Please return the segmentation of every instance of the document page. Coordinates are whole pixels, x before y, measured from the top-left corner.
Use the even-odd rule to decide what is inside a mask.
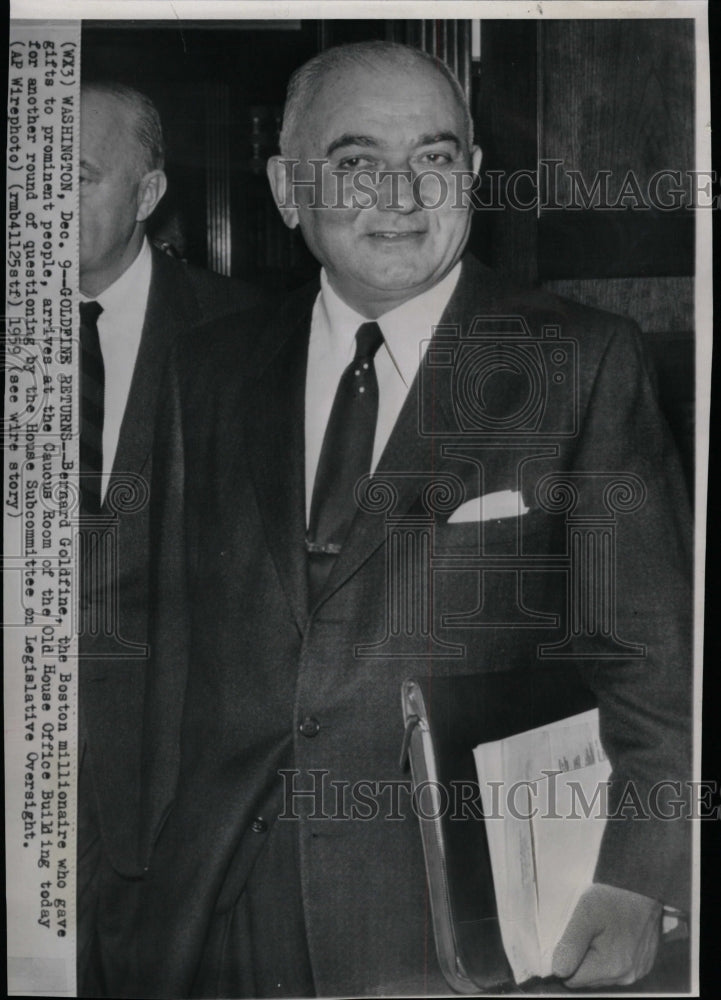
[[[583,891],[591,883],[605,823],[607,791],[610,768],[598,733],[598,713],[595,709],[552,724],[476,747],[474,753],[483,803],[502,936],[506,953],[517,982],[551,974],[553,952]]]

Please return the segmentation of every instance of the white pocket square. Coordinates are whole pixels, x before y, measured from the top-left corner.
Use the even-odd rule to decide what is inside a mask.
[[[529,509],[524,503],[520,491],[503,490],[472,499],[464,503],[453,512],[449,518],[447,523],[479,522],[521,516],[528,513]]]

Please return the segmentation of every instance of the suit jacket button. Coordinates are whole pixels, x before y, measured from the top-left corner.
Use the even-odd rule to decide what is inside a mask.
[[[312,738],[316,736],[320,729],[320,724],[314,717],[306,716],[300,724],[299,728],[302,735],[308,738]]]
[[[251,831],[257,834],[263,833],[267,831],[268,825],[266,821],[261,817],[256,817],[251,824]]]

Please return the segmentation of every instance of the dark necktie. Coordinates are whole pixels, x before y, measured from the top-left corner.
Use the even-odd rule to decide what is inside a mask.
[[[378,410],[378,386],[374,363],[375,354],[383,342],[383,335],[376,322],[362,324],[356,334],[356,352],[353,360],[341,376],[324,437],[313,489],[307,542],[310,598],[313,605],[321,591],[344,542],[356,509],[354,490],[357,481],[370,471]]]
[[[96,301],[80,302],[81,379],[80,489],[82,509],[87,513],[99,513],[102,491],[104,402],[105,390],[105,369],[98,336],[97,320],[103,309]]]

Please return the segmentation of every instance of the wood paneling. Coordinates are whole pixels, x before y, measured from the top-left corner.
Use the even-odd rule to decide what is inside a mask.
[[[544,211],[538,221],[538,275],[541,280],[568,277],[579,279],[594,277],[607,279],[652,275],[661,277],[694,275],[695,228],[693,212],[685,210],[669,213],[628,209],[606,210],[591,209],[587,211]]]
[[[229,89],[226,83],[207,82],[205,86],[206,112],[206,156],[207,246],[208,268],[227,276],[231,274],[232,249],[231,242],[230,193],[229,109]]]
[[[538,155],[547,158],[560,158],[567,169],[579,170],[588,180],[600,170],[609,169],[619,179],[632,170],[643,186],[655,172],[666,169],[691,170],[694,166],[694,49],[693,22],[689,20],[623,20],[545,21],[540,25],[540,71],[543,79]],[[568,183],[561,180],[558,192],[560,200],[569,195]]]
[[[484,21],[481,27],[481,62],[473,108],[477,141],[483,152],[483,171],[502,171],[506,177],[518,170],[537,171],[537,23],[533,21]],[[538,273],[537,221],[535,212],[509,209],[501,212],[480,210],[475,216],[470,248],[488,263],[514,275],[524,282],[535,283]],[[505,200],[501,183],[500,199]]]
[[[631,317],[639,324],[656,379],[659,400],[678,445],[690,490],[693,485],[695,384],[694,297],[694,215],[691,209],[689,172],[694,169],[694,49],[693,22],[686,20],[544,21],[539,24],[538,159],[561,161],[553,172],[554,186],[542,190],[538,227],[538,275],[548,289],[593,306]],[[592,191],[595,177],[607,171],[608,202],[614,204],[629,175],[647,207],[571,210],[542,208],[544,203],[563,205],[574,199],[569,171],[578,171],[586,191]],[[686,202],[667,212],[654,205],[651,177],[669,169],[679,173]],[[669,188],[658,189],[663,197]]]
[[[403,27],[395,29],[391,36],[393,40],[420,48],[445,62],[458,78],[469,101],[471,100],[471,49],[470,20],[435,19],[428,20],[392,22]]]
[[[552,188],[542,191],[539,230],[539,276],[545,278],[693,275],[694,268],[694,221],[689,205],[692,186],[689,174],[694,168],[694,44],[692,20],[591,20],[587,21],[550,21],[539,24],[539,117],[538,150],[540,159],[560,161],[560,167],[541,176],[554,178]],[[587,192],[593,190],[594,180],[604,173],[611,205],[623,190],[639,192],[617,208],[582,211],[543,210],[546,203],[564,205],[579,201],[569,174],[577,171]],[[680,207],[668,210],[668,180],[655,191],[652,179],[664,171],[676,171],[686,200]]]
[[[670,277],[664,278],[646,277],[636,278],[597,280],[561,280],[544,282],[544,286],[557,294],[574,299],[585,304],[629,317],[635,320],[645,333],[662,330],[672,333],[688,333],[694,329],[694,280],[688,277]]]

